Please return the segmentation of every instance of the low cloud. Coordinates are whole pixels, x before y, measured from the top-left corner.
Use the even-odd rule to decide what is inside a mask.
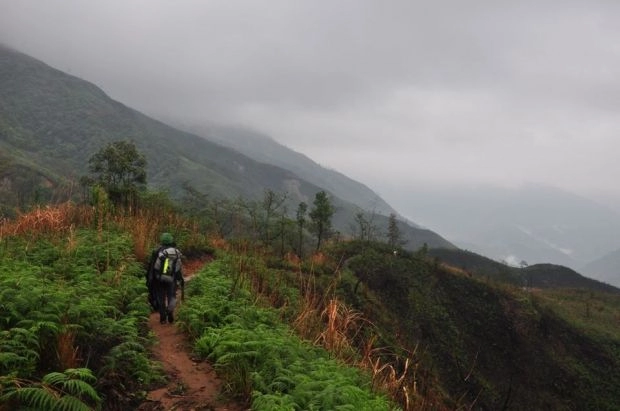
[[[62,0],[46,2],[0,0],[0,41],[102,87],[110,96],[147,113],[188,123],[235,123],[266,132],[282,143],[380,190],[384,184],[405,184],[415,179],[438,182],[490,182],[502,184],[537,181],[584,193],[615,193],[620,166],[615,157],[619,151],[620,65],[620,2],[578,0],[510,3],[489,1],[424,3],[405,1],[271,1],[265,4],[251,1],[122,1],[90,2]]]

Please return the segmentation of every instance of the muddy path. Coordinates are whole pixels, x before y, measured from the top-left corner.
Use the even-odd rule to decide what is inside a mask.
[[[170,411],[177,410],[182,411],[191,410],[200,411],[204,410],[215,411],[244,411],[250,409],[247,405],[227,398],[222,389],[222,381],[218,379],[215,371],[209,363],[192,356],[191,344],[175,324],[159,324],[159,313],[152,313],[149,319],[149,326],[154,334],[157,341],[152,350],[154,358],[161,363],[166,374],[168,383],[164,386],[149,392],[146,401],[137,409],[144,411]],[[184,265],[186,281],[190,281],[192,277],[206,262],[202,261],[191,261]],[[179,297],[178,305],[183,304]]]

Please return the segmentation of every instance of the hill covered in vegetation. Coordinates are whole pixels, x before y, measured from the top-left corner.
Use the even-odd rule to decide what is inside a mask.
[[[241,198],[251,201],[261,201],[266,189],[285,196],[288,213],[292,215],[299,202],[310,203],[316,192],[324,189],[329,192],[336,209],[333,226],[344,235],[349,235],[356,214],[362,212],[379,227],[387,227],[387,214],[379,214],[371,207],[380,203],[382,210],[391,209],[377,195],[364,186],[341,176],[327,189],[318,185],[322,180],[317,177],[316,168],[307,166],[294,171],[314,170],[310,179],[284,168],[248,157],[240,152],[189,133],[181,131],[146,116],[110,98],[95,85],[52,68],[37,60],[0,45],[0,170],[3,213],[10,215],[15,208],[24,208],[32,204],[69,198],[81,192],[80,178],[88,173],[88,160],[95,152],[113,141],[126,140],[134,142],[147,161],[147,172],[150,189],[167,191],[173,199],[181,199],[191,193],[192,200],[202,202],[197,206],[207,208],[207,198],[211,203]],[[423,245],[453,247],[450,243],[435,233],[401,221],[402,234],[413,250]]]
[[[571,288],[616,293],[620,292],[618,288],[606,283],[586,277],[567,267],[551,264],[537,264],[529,266],[525,264],[521,267],[515,267],[493,260],[470,251],[457,249],[438,249],[429,250],[429,255],[437,259],[461,270],[467,274],[481,279],[492,280],[526,288],[545,288],[549,289],[558,288]]]
[[[394,251],[386,243],[367,241],[329,241],[320,252],[301,259],[273,252],[253,240],[249,225],[245,239],[229,240],[200,234],[196,219],[144,208],[133,216],[106,213],[104,208],[68,206],[39,209],[2,223],[0,232],[3,250],[0,266],[3,307],[0,329],[0,408],[15,409],[28,406],[45,410],[64,405],[65,409],[125,409],[138,406],[146,389],[163,384],[161,372],[149,356],[150,339],[144,327],[149,314],[141,263],[161,230],[172,230],[187,259],[210,254],[214,260],[187,286],[186,299],[178,314],[178,326],[186,332],[198,358],[212,362],[230,389],[229,394],[247,402],[256,410],[354,407],[361,410],[537,409],[610,410],[618,407],[617,387],[620,382],[620,336],[615,325],[620,315],[619,293],[570,288],[529,290],[450,266],[423,252]]]

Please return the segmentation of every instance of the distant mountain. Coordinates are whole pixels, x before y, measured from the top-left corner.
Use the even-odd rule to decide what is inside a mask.
[[[459,247],[517,266],[523,261],[531,265],[538,263],[555,263],[579,270],[587,263],[620,248],[620,215],[592,201],[556,188],[533,185],[527,185],[515,189],[476,186],[446,187],[413,187],[401,188],[389,197],[392,204],[404,214],[418,223],[438,231]]]
[[[356,211],[363,210],[371,212],[365,199],[374,197],[370,191],[342,176],[344,199],[340,195],[340,186],[334,183],[328,188],[316,184],[320,179],[314,175],[308,179],[288,169],[249,157],[238,151],[190,133],[181,131],[147,116],[111,99],[95,85],[55,69],[35,59],[0,45],[0,175],[1,206],[6,210],[16,206],[58,198],[60,188],[64,187],[65,194],[76,191],[80,176],[87,174],[87,160],[100,148],[115,140],[132,140],[147,159],[149,184],[151,188],[167,190],[174,198],[180,198],[184,191],[183,187],[188,185],[212,197],[260,199],[266,190],[287,194],[291,206],[303,201],[311,205],[316,191],[328,190],[337,211],[334,220],[335,228],[343,233],[349,232]],[[403,228],[403,234],[413,249],[426,243],[430,246],[454,247],[453,245],[432,231],[420,229],[407,223]],[[379,216],[377,223],[380,227],[387,227],[387,216]],[[377,203],[385,210],[392,210],[384,201],[376,197]],[[350,199],[360,199],[361,203],[353,203]]]
[[[602,279],[598,280],[586,277],[569,268],[553,264],[538,264],[520,267],[511,267],[470,251],[455,249],[434,249],[429,251],[429,255],[448,265],[467,272],[470,276],[530,288],[557,289],[567,288],[574,289],[583,289],[601,292],[620,294],[620,289]]]
[[[584,265],[579,271],[591,277],[604,282],[620,287],[620,249],[618,249]]]

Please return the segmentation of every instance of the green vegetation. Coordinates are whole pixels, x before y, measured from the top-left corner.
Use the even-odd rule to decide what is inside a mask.
[[[353,214],[361,207],[367,208],[369,203],[387,205],[366,187],[334,172],[316,167],[297,167],[309,159],[300,159],[298,153],[290,151],[276,157],[289,167],[279,167],[261,157],[247,156],[201,137],[168,126],[109,98],[104,92],[92,84],[54,69],[36,60],[0,45],[0,217],[13,217],[21,211],[43,204],[64,202],[70,200],[81,202],[88,198],[89,192],[82,192],[79,179],[88,173],[88,159],[116,142],[129,140],[145,159],[149,190],[167,192],[170,199],[178,200],[193,199],[192,207],[208,211],[223,224],[219,227],[223,232],[235,230],[235,221],[221,219],[220,206],[224,202],[224,214],[233,215],[239,198],[246,204],[262,202],[266,190],[286,198],[281,207],[288,218],[295,218],[294,212],[300,202],[310,203],[316,194],[327,187],[339,187],[329,190],[329,198],[334,208],[332,226],[346,236]],[[419,247],[425,242],[432,246],[451,247],[450,243],[431,231],[404,225],[403,235],[412,247]],[[377,216],[380,225],[388,216]],[[109,197],[115,203],[115,195]]]
[[[371,393],[371,379],[356,369],[343,366],[329,356],[328,352],[316,347],[294,335],[291,329],[283,325],[274,309],[257,307],[253,303],[254,298],[246,287],[239,287],[239,277],[246,274],[234,271],[235,262],[229,258],[214,263],[190,283],[187,291],[192,297],[180,310],[179,317],[186,325],[188,332],[196,337],[195,351],[202,357],[211,360],[220,375],[224,376],[233,392],[252,398],[251,405],[253,410],[327,409],[332,410],[388,410],[396,408],[386,398]]]
[[[541,288],[550,289],[559,287],[568,289],[577,288],[609,293],[620,293],[619,289],[610,285],[585,277],[566,267],[549,264],[539,264],[528,266],[524,263],[519,268],[498,262],[472,252],[458,249],[440,249],[431,249],[429,255],[435,258],[438,263],[446,263],[451,267],[456,268],[473,277],[499,283],[504,283],[527,288]]]
[[[477,406],[489,409],[515,408],[520,409],[615,409],[619,404],[616,388],[620,382],[620,336],[616,330],[620,313],[620,298],[619,294],[586,289],[529,290],[501,280],[500,271],[494,280],[470,270],[456,269],[423,256],[404,252],[394,255],[383,245],[358,242],[342,244],[333,249],[334,256],[347,261],[346,265],[354,272],[357,281],[343,290],[349,301],[364,310],[364,315],[383,331],[384,345],[397,346],[394,336],[417,354],[420,374],[426,377],[418,386],[425,395],[441,386],[447,395],[442,401],[455,407]]]
[[[109,198],[114,204],[128,208],[136,206],[139,192],[145,190],[146,186],[146,161],[143,155],[138,152],[134,143],[126,141],[115,141],[102,148],[89,159],[89,170],[96,176],[92,184],[97,184],[105,190]]]
[[[613,409],[618,405],[616,388],[620,382],[620,334],[608,325],[618,323],[620,304],[618,294],[570,289],[528,289],[452,267],[429,256],[425,248],[413,253],[374,241],[327,241],[320,252],[303,260],[264,244],[264,226],[258,225],[256,235],[246,226],[246,236],[227,239],[199,235],[201,219],[184,220],[170,211],[141,209],[131,216],[119,210],[113,214],[102,201],[96,209],[73,207],[39,209],[2,224],[0,343],[0,399],[4,407],[50,409],[64,405],[68,409],[113,408],[138,404],[148,386],[161,380],[158,368],[149,358],[146,322],[148,313],[141,261],[161,230],[171,228],[190,258],[216,249],[216,260],[188,285],[186,302],[179,311],[179,324],[195,342],[196,354],[213,362],[233,394],[252,402],[254,409],[391,409],[397,404],[404,410],[449,409],[477,407],[489,409]]]
[[[2,237],[0,266],[0,403],[14,410],[20,406],[38,409],[85,409],[106,404],[108,406],[141,401],[139,388],[161,379],[149,358],[146,320],[149,310],[145,300],[142,266],[133,259],[128,251],[132,249],[131,238],[122,232],[110,231],[99,233],[95,230],[69,229],[60,233],[41,235],[35,231],[28,235]],[[123,392],[117,390],[118,385],[124,387]]]
[[[457,249],[427,230],[409,230],[393,216],[367,216],[364,212],[279,168],[260,163],[189,134],[165,126],[111,100],[96,87],[0,47],[0,103],[1,193],[3,197],[0,241],[0,409],[112,409],[136,407],[147,388],[163,378],[149,357],[148,308],[141,264],[161,231],[173,232],[187,258],[198,258],[215,250],[216,261],[190,283],[178,323],[194,341],[196,353],[213,362],[232,392],[261,409],[391,409],[396,404],[406,410],[488,409],[538,409],[617,410],[620,381],[620,296],[616,288],[584,278],[567,268],[542,264],[518,269]],[[103,187],[94,189],[88,206],[39,207],[75,197],[71,179],[85,171],[84,155],[94,154],[93,169]],[[140,192],[139,201],[134,203],[132,182],[141,185],[146,158],[153,187],[175,189],[168,192]],[[331,232],[354,223],[360,228],[356,242]],[[115,142],[129,140],[135,143],[117,143],[132,155],[104,154]],[[111,184],[110,176],[130,170],[128,184]],[[170,149],[173,160],[162,164],[156,160]],[[117,170],[107,159],[122,160]],[[316,198],[310,211],[305,201]]]
[[[328,239],[331,232],[332,224],[332,217],[335,211],[325,191],[321,191],[316,193],[312,208],[309,214],[309,216],[312,222],[312,229],[317,238],[317,242],[316,251],[320,250],[322,241]]]

